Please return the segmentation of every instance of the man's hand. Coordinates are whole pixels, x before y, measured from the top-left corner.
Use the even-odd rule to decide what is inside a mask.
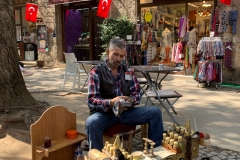
[[[133,99],[131,97],[127,96],[118,96],[116,97],[112,99],[111,98],[110,105],[113,106],[115,102],[121,100],[119,99],[124,99],[124,100],[129,102],[130,103],[134,102],[133,101]]]
[[[124,96],[118,96],[116,97],[112,99],[111,98],[110,105],[113,106],[115,102],[121,100],[119,99],[123,99]]]
[[[123,96],[123,98],[124,100],[129,102],[130,103],[134,102],[133,101],[133,99],[131,97],[127,96]]]

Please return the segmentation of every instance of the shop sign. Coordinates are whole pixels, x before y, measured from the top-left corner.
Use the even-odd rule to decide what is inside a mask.
[[[82,0],[48,0],[48,4],[57,4],[66,3],[79,2],[84,1]],[[92,1],[94,0],[90,0],[88,1]]]
[[[43,22],[42,18],[39,18],[38,16],[37,21],[38,23]]]
[[[31,3],[33,1],[31,0],[14,0],[14,5],[25,5],[27,3]]]

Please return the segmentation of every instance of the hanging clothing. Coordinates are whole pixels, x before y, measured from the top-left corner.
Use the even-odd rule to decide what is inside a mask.
[[[232,46],[232,42],[226,42],[226,46],[224,60],[225,64],[224,62],[226,68],[232,68],[232,48],[231,50]]]
[[[213,20],[212,27],[212,31],[214,31],[215,33],[216,34],[216,26],[217,19],[218,11],[217,6],[213,15]],[[215,36],[216,36],[216,35],[215,35]]]
[[[212,39],[207,40],[203,39],[200,40],[197,47],[197,55],[203,58],[203,59],[207,59],[210,60],[214,58],[212,57],[216,57],[216,59],[223,59],[224,53],[224,49],[222,40],[215,38],[217,39],[214,39],[210,40]]]
[[[187,20],[186,16],[182,16],[179,23],[179,28],[178,37],[185,37],[187,29]]]
[[[218,32],[220,33],[228,31],[227,30],[227,21],[228,23],[227,18],[227,14],[225,10],[221,10],[223,11],[220,11],[219,16],[219,25]]]
[[[238,16],[238,10],[230,10],[229,13],[229,25],[231,26],[231,30],[230,33],[231,31],[234,35],[236,32],[236,23]]]
[[[168,28],[164,28],[166,29],[162,32],[162,41],[163,47],[167,47],[167,46],[171,47],[172,45],[172,39],[171,32]]]
[[[174,43],[173,46],[172,50],[171,61],[175,61],[176,52],[177,48],[177,43]]]
[[[222,82],[222,75],[221,62],[217,61],[207,61],[203,60],[198,62],[198,71],[196,73],[197,78],[196,78],[198,82],[205,82],[209,83],[213,82],[220,83]]]
[[[187,47],[186,46],[186,50],[184,58],[185,57],[184,61],[185,59],[184,63],[185,62],[184,64],[186,68],[190,67],[189,58],[189,49],[191,48]]]
[[[197,41],[196,43],[197,39],[197,34],[198,30],[195,28],[193,29],[189,32],[188,43],[187,45],[192,48],[196,48],[197,46]]]

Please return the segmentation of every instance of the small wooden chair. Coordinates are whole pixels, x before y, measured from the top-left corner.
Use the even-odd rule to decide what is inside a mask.
[[[74,158],[74,151],[76,148],[76,143],[78,143],[87,138],[85,134],[78,133],[78,137],[74,139],[67,139],[66,136],[66,132],[69,130],[76,130],[76,113],[69,112],[67,109],[61,106],[55,106],[48,108],[42,115],[37,122],[31,125],[30,130],[31,136],[32,156],[32,160],[65,160],[69,159],[69,160]],[[45,139],[47,136],[51,138],[52,147],[45,149],[43,145],[45,140]]]
[[[113,144],[115,139],[117,135],[121,138],[121,142],[123,138],[124,143],[124,147],[130,154],[132,150],[133,137],[135,132],[136,126],[131,126],[124,124],[115,124],[104,131],[103,135],[103,139],[104,143],[107,141],[109,141],[109,143]]]

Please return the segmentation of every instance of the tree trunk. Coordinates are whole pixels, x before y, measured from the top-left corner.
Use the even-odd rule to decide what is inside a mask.
[[[19,57],[17,49],[16,35],[15,20],[14,9],[14,5],[13,0],[0,0],[0,107],[13,106],[30,106],[38,104],[36,101],[27,90],[22,74],[19,68]]]

